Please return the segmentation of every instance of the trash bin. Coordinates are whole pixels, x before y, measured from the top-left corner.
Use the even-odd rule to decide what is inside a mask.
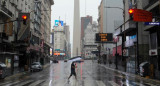
[[[141,63],[139,67],[140,67],[140,76],[146,77],[144,76],[149,76],[149,63],[148,62],[144,62],[142,63]]]
[[[7,74],[6,73],[6,65],[4,63],[0,63],[0,78],[3,79],[5,78]]]

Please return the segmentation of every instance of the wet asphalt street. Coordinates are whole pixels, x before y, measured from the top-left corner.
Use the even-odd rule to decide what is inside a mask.
[[[94,62],[90,60],[86,61],[85,59],[84,63],[77,63],[76,74],[77,72],[77,81],[74,76],[71,77],[69,81],[68,82],[68,78],[70,74],[70,68],[71,62],[65,62],[61,61],[58,63],[53,63],[46,67],[43,71],[30,73],[31,72],[21,74],[17,74],[13,76],[8,77],[5,79],[4,80],[0,80],[0,86],[160,86],[159,82],[155,82],[141,78],[132,76],[125,74],[120,73],[116,71],[110,69],[98,64],[94,61]]]

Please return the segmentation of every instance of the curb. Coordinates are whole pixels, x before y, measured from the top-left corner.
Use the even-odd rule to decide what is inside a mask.
[[[141,76],[129,73],[118,70],[111,68],[107,67],[104,65],[97,64],[104,67],[105,67],[105,68],[110,70],[115,71],[124,75],[129,76],[135,78],[141,79],[145,81],[148,81],[152,83],[160,84],[160,81],[158,80],[152,79],[148,79],[144,77],[141,77]]]

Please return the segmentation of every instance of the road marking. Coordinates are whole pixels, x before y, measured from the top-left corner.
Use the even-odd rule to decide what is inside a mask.
[[[44,81],[46,80],[39,80],[29,85],[30,86],[36,86],[38,84],[43,82]]]
[[[121,80],[122,86],[135,86],[133,85],[128,82],[122,82]]]
[[[17,83],[22,82],[20,81],[14,81],[16,82],[12,82],[9,84],[3,86],[10,86]]]
[[[29,83],[33,81],[34,80],[27,80],[29,81],[25,81],[21,83],[15,85],[22,86]]]
[[[131,82],[135,85],[142,86],[146,86],[142,84],[137,82]]]
[[[150,83],[149,83],[144,83],[151,86],[158,86]]]
[[[9,82],[0,83],[0,85],[2,85],[6,84],[11,83],[11,81]]]
[[[118,84],[113,81],[109,81],[107,82],[113,86],[120,86]]]
[[[52,83],[51,85],[52,81],[53,80],[50,80],[49,85],[50,86],[52,86]]]
[[[96,82],[98,85],[99,86],[107,86],[101,81],[96,81]]]

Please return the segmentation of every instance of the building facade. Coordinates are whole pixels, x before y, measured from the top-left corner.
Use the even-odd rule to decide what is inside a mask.
[[[87,27],[87,26],[89,23],[92,24],[92,16],[87,15],[86,17],[81,17],[81,56],[84,57],[84,52],[82,48],[84,47],[83,43],[84,45],[84,39],[83,41],[84,36],[84,32]]]
[[[54,29],[54,59],[64,59],[64,58],[66,55],[66,45],[65,35],[64,31],[65,33],[64,28],[63,26],[55,26]]]
[[[69,24],[68,26],[65,22],[64,24],[64,31],[66,44],[66,50],[65,48],[66,54],[66,55],[65,59],[70,58],[71,58],[71,49],[70,51],[71,47],[70,44],[71,46],[70,39],[70,31]]]
[[[0,55],[2,55],[2,57],[1,61],[7,65],[9,65],[7,69],[8,71],[8,75],[10,75],[20,71],[28,70],[30,68],[28,68],[33,61],[37,61],[41,60],[39,59],[41,55],[41,50],[43,50],[43,46],[42,48],[41,45],[43,42],[41,42],[41,35],[42,37],[41,27],[40,25],[42,20],[41,19],[41,6],[42,2],[39,0],[1,0],[0,3],[0,23],[4,23],[2,24],[0,24],[0,35],[1,33],[0,40]],[[19,19],[21,18],[20,14],[22,13],[26,13],[28,14],[26,24],[25,26]],[[51,5],[53,5],[53,0],[50,0],[48,6],[50,9],[51,12]],[[10,21],[14,21],[10,23],[5,23]],[[49,13],[48,16],[51,16]],[[24,68],[25,66],[25,70]]]
[[[92,51],[98,51],[97,48],[97,44],[95,42],[95,34],[98,33],[98,25],[95,21],[93,24],[93,25],[90,23],[88,24],[86,29],[84,31],[84,39],[83,37],[84,41],[84,45],[83,43],[84,47],[83,46],[84,55],[85,59],[95,59],[96,58],[96,54],[92,53]]]
[[[115,21],[123,21],[123,1],[121,0],[114,1],[112,0],[113,1],[109,0],[101,0],[101,2],[98,8],[99,10],[99,17],[97,21],[98,21],[98,26],[100,34],[101,33],[114,33],[115,31]],[[99,45],[101,48],[101,56],[103,55],[102,59],[100,56],[101,60],[102,60],[106,63],[108,60],[106,59],[109,59],[110,55],[111,55],[113,54],[113,50],[115,46],[115,44],[111,43],[99,43]],[[119,48],[121,48],[121,45],[119,45]]]

